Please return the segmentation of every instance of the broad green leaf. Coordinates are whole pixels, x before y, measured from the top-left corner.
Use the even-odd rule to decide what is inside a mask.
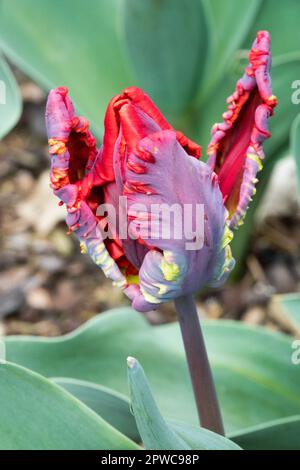
[[[190,103],[196,91],[204,66],[208,47],[207,30],[202,2],[198,0],[124,0],[123,17],[123,26],[125,42],[132,65],[140,85],[162,109],[167,114],[178,114]]]
[[[296,164],[297,173],[298,189],[299,199],[300,197],[300,114],[299,114],[294,121],[291,132],[291,153],[295,160]],[[300,81],[299,84],[300,86]]]
[[[300,293],[292,293],[294,294],[276,295],[273,299],[274,310],[278,316],[278,319],[289,325],[292,330],[299,333],[300,331]]]
[[[119,93],[123,87],[133,84],[131,75],[128,70],[125,61],[122,44],[118,35],[118,23],[120,19],[120,0],[90,0],[83,6],[82,0],[21,0],[2,0],[0,6],[0,43],[5,52],[21,69],[47,89],[61,85],[69,87],[71,96],[79,107],[81,112],[92,122],[97,131],[101,131],[101,125],[108,102],[114,94]]]
[[[252,428],[236,434],[232,434],[231,438],[246,450],[300,450],[300,416],[298,415],[268,423]]]
[[[150,327],[141,315],[127,308],[122,308],[101,315],[92,319],[76,331],[61,338],[6,337],[7,355],[9,360],[23,365],[49,377],[57,376],[74,378],[96,382],[124,394],[128,393],[124,362],[128,356],[137,357],[142,362],[150,382],[160,410],[165,418],[197,424],[197,416],[180,333],[177,323],[158,327]],[[284,335],[246,326],[242,324],[228,321],[204,323],[204,331],[227,431],[232,431],[300,413],[300,371],[291,363],[292,347],[292,340]]]
[[[213,93],[209,96],[207,94],[207,99],[202,104],[200,112],[199,110],[198,127],[198,140],[203,149],[203,159],[207,159],[205,153],[211,137],[211,127],[217,122],[222,122],[222,114],[226,111],[227,107],[226,98],[233,93],[236,82],[239,78],[240,72],[239,62],[235,60],[231,63],[229,72],[224,75],[222,79],[215,88]]]
[[[127,398],[116,392],[107,388],[91,382],[65,378],[54,378],[53,381],[73,395],[94,411],[115,428],[119,430],[123,434],[136,441],[140,441],[139,435],[134,418],[130,410],[130,404]]]
[[[183,439],[193,450],[201,449],[206,450],[242,450],[240,446],[237,445],[232,441],[219,435],[202,428],[198,426],[188,424],[180,422],[175,422],[171,421],[169,425],[177,435]]]
[[[239,0],[203,0],[203,2],[207,16],[209,28],[210,46],[209,56],[205,72],[205,79],[200,89],[200,98],[207,97],[227,70],[228,66],[231,62],[234,54],[243,43],[248,32],[257,14],[262,1],[260,0],[243,1]],[[249,48],[256,36],[256,32],[247,45]]]
[[[138,362],[130,356],[127,361],[128,365],[128,377],[130,392],[132,409],[141,437],[146,449],[159,450],[186,450],[190,448],[167,424],[160,413],[152,395],[149,385],[143,370]]]
[[[7,64],[5,60],[0,56],[0,139],[4,137],[11,129],[16,124],[20,117],[22,108],[21,99],[18,86],[14,77]]]
[[[138,361],[131,357],[128,360],[128,376],[132,408],[139,431],[146,449],[163,450],[183,450],[187,449],[208,450],[239,450],[237,445],[225,438],[200,427],[176,423],[167,423],[161,415],[153,397],[148,381],[143,370]]]
[[[268,30],[271,35],[273,56],[284,55],[291,52],[299,52],[300,36],[299,20],[300,12],[300,4],[299,0],[286,0],[282,1],[274,0],[263,0],[260,10],[244,45],[247,49],[252,37],[260,30]]]
[[[0,401],[1,405],[0,418],[0,450],[25,450],[29,449],[38,450],[54,450],[65,449],[69,450],[108,449],[138,449],[135,444],[113,428],[95,413],[70,394],[40,375],[16,365],[8,363],[0,363]]]
[[[267,141],[265,147],[267,157],[280,149],[281,146],[288,142],[291,127],[293,122],[299,111],[299,104],[292,103],[293,94],[295,90],[292,88],[295,78],[300,75],[300,52],[298,57],[294,59],[287,56],[283,58],[274,59],[271,72],[273,91],[278,99],[278,105],[275,111],[275,115],[270,122],[270,128],[272,135],[271,139]]]

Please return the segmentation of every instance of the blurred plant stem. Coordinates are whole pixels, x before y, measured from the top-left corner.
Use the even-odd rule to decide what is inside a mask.
[[[200,424],[203,427],[224,436],[224,430],[220,408],[218,401],[212,374],[209,362],[204,340],[194,300],[190,294],[186,296],[182,296],[175,300],[175,305],[180,326],[184,345],[197,408]]]

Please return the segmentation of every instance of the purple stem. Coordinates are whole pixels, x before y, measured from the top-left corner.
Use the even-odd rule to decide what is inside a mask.
[[[175,305],[179,321],[184,345],[197,408],[200,424],[203,427],[224,436],[224,430],[220,408],[217,397],[216,391],[210,366],[203,336],[194,300],[191,295],[178,297],[175,301]]]

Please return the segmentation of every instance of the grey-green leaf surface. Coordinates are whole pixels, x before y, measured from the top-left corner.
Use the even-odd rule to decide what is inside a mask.
[[[232,434],[231,438],[246,450],[300,450],[300,416],[298,415],[268,423],[246,430],[237,434]]]
[[[203,7],[201,0],[142,0],[124,0],[123,21],[124,38],[130,60],[140,85],[162,109],[162,111],[172,116],[182,112],[191,101],[196,92],[204,66],[208,49],[207,29]]]
[[[14,77],[6,61],[0,55],[0,139],[4,137],[14,126],[20,118],[22,107],[20,94],[18,86]]]
[[[249,47],[249,42],[258,30],[267,30],[271,33],[272,49],[274,57],[283,55],[295,52],[299,52],[300,34],[299,22],[300,12],[300,2],[297,0],[286,0],[282,1],[272,0],[265,0],[261,3],[261,7],[254,23],[244,44],[245,49]]]
[[[248,32],[252,25],[261,5],[261,0],[242,1],[240,0],[203,0],[209,27],[210,49],[205,74],[205,79],[199,90],[199,95],[202,100],[205,96],[209,95],[215,86],[227,70],[228,66],[231,62],[234,54],[242,45]],[[247,47],[250,47],[256,35],[253,32],[252,39],[250,37]]]
[[[185,450],[189,449],[206,450],[237,450],[240,448],[236,444],[225,438],[200,427],[176,423],[168,424],[161,415],[151,391],[149,383],[141,366],[135,358],[129,357],[127,361],[128,363],[128,376],[132,408],[140,434],[146,449],[163,450]]]
[[[87,406],[93,410],[106,421],[123,434],[127,436],[134,441],[139,442],[140,438],[136,425],[135,420],[130,410],[130,404],[127,398],[119,393],[107,388],[91,382],[65,378],[53,378],[52,380],[61,387],[62,387],[81,401]]]
[[[241,447],[229,439],[212,432],[201,427],[180,422],[170,422],[168,423],[172,430],[188,444],[191,449],[196,450],[242,450]]]
[[[6,363],[0,363],[0,401],[1,405],[0,418],[0,450],[56,450],[65,449],[69,450],[116,449],[128,450],[138,448],[138,446],[116,430],[85,405],[61,388],[39,375],[14,364]]]
[[[7,337],[6,342],[8,359],[28,367],[48,377],[58,376],[74,378],[96,382],[126,395],[128,393],[125,362],[129,355],[139,358],[149,379],[160,410],[165,418],[197,424],[197,416],[180,333],[177,323],[158,327],[150,327],[141,316],[129,308],[120,308],[94,318],[76,331],[61,338]],[[223,414],[227,432],[241,429],[265,422],[290,416],[300,414],[300,375],[298,369],[291,362],[292,347],[290,338],[278,333],[270,332],[260,328],[252,328],[239,323],[222,321],[205,323],[203,327]]]
[[[132,409],[136,422],[137,426],[146,449],[157,450],[186,450],[190,448],[167,424],[160,413],[153,397],[147,380],[143,370],[138,362],[130,356],[127,361],[128,365],[128,377],[131,400]]]
[[[127,66],[122,43],[118,32],[120,27],[120,0],[90,0],[83,5],[82,1],[74,0],[38,0],[2,0],[0,6],[0,44],[7,55],[22,69],[31,77],[47,89],[58,86],[67,86],[72,97],[82,113],[92,122],[94,128],[99,132],[102,126],[104,112],[109,101],[114,94],[118,93],[126,86],[133,85],[133,78]]]
[[[297,57],[287,56],[275,58],[273,60],[273,66],[271,70],[273,93],[277,96],[278,102],[274,117],[270,121],[270,130],[273,136],[265,143],[265,149],[267,157],[277,152],[281,146],[288,142],[291,127],[293,122],[299,111],[299,107],[293,101],[293,94],[295,90],[293,88],[294,77],[298,77],[300,73],[300,53]]]

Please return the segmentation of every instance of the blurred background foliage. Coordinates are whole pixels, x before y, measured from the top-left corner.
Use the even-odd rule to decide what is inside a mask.
[[[258,30],[265,29],[270,30],[272,41],[273,65],[272,71],[273,89],[279,101],[275,116],[271,121],[272,138],[265,144],[266,158],[264,168],[259,177],[258,193],[250,208],[244,225],[234,236],[234,253],[239,264],[234,276],[240,279],[244,268],[255,216],[275,165],[283,156],[292,153],[297,160],[300,150],[299,106],[292,103],[293,82],[300,78],[300,0],[89,0],[84,6],[80,0],[0,0],[0,47],[2,54],[0,65],[0,77],[7,85],[7,107],[0,107],[0,137],[4,136],[18,121],[21,111],[21,99],[17,84],[6,62],[26,74],[45,91],[60,85],[67,86],[80,112],[88,118],[100,143],[103,129],[102,125],[105,109],[111,97],[127,86],[137,85],[147,92],[174,126],[202,145],[204,159],[212,125],[220,120],[226,108],[226,97],[230,95],[247,62],[247,55]]]

